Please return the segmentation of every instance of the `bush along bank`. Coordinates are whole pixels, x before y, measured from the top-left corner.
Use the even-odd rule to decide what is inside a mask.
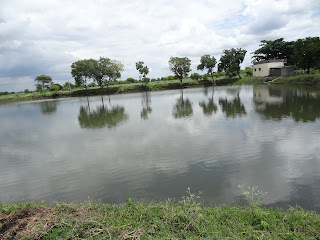
[[[0,96],[0,103],[4,103],[22,101],[26,101],[44,99],[54,98],[73,97],[84,96],[101,95],[116,94],[149,91],[168,90],[172,89],[191,88],[197,87],[212,86],[215,84],[216,86],[233,85],[254,85],[263,83],[264,79],[256,77],[242,77],[241,79],[237,78],[221,78],[215,79],[214,84],[211,79],[202,80],[193,80],[189,78],[184,78],[182,85],[179,80],[172,80],[151,82],[147,84],[137,83],[125,84],[111,85],[108,87],[92,87],[87,89],[83,88],[74,89],[69,91],[49,91],[25,93],[13,93]],[[308,75],[303,75],[291,76],[278,79],[275,83],[291,85],[320,87],[320,74]],[[269,78],[271,81],[273,78]]]
[[[293,85],[302,86],[310,86],[320,88],[320,74],[309,74],[305,75],[297,75],[285,77],[281,78],[276,81],[276,83],[281,84]]]
[[[127,200],[126,203],[115,205],[89,201],[84,203],[55,203],[48,206],[43,203],[36,204],[26,203],[14,203],[0,204],[0,239],[319,239],[320,233],[320,216],[314,212],[306,211],[297,207],[286,210],[262,207],[256,197],[257,191],[253,188],[247,192],[247,198],[252,199],[246,206],[231,206],[227,205],[207,207],[197,201],[198,196],[187,191],[189,195],[177,203],[170,200],[158,203],[152,202],[148,203],[136,202],[132,199]]]

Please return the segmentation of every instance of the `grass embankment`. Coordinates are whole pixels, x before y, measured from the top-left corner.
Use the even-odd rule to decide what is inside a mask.
[[[309,74],[307,75],[298,75],[285,77],[277,80],[276,83],[281,84],[293,85],[302,86],[310,86],[320,88],[320,74]]]
[[[0,239],[148,239],[152,238],[159,239],[277,239],[320,239],[320,216],[313,212],[309,212],[299,208],[293,208],[286,210],[267,208],[252,205],[235,207],[230,206],[206,207],[200,204],[192,203],[175,203],[168,201],[161,203],[136,203],[132,200],[128,200],[126,204],[115,205],[92,202],[77,204],[58,203],[48,206],[41,204],[30,204],[16,203],[0,204]]]
[[[146,85],[140,83],[124,84],[112,85],[107,88],[94,87],[86,89],[82,88],[74,89],[70,91],[49,91],[26,93],[17,93],[5,95],[0,96],[0,103],[4,103],[22,101],[36,100],[40,99],[55,98],[67,97],[86,96],[96,95],[115,94],[148,91],[166,90],[173,89],[190,88],[195,87],[212,86],[213,84],[211,80],[203,81],[199,81],[193,80],[189,78],[184,78],[182,85],[181,85],[179,80],[163,81],[151,82]],[[216,80],[216,85],[248,84],[258,84],[262,82],[259,78],[247,77],[240,79],[235,78],[233,79],[225,79],[221,78]]]
[[[94,87],[86,89],[82,88],[74,89],[70,91],[49,91],[26,93],[17,93],[0,96],[0,103],[4,103],[22,101],[34,100],[50,98],[72,97],[98,95],[115,94],[136,92],[175,89],[198,87],[208,86],[212,86],[213,84],[211,79],[204,81],[203,80],[199,81],[193,80],[189,78],[184,78],[182,85],[181,85],[179,80],[163,81],[151,82],[146,85],[140,83],[124,84],[112,85],[107,88]],[[276,83],[281,84],[295,85],[312,86],[320,88],[320,74],[301,75],[285,77],[277,80]],[[241,79],[237,78],[225,78],[221,77],[215,80],[216,86],[231,85],[249,85],[262,84],[263,82],[262,78],[258,77],[243,77]],[[273,78],[269,78],[271,81]]]

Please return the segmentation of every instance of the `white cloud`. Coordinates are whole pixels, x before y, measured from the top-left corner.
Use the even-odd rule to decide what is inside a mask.
[[[164,1],[156,0],[151,2],[146,0],[130,1],[97,0],[93,1],[67,1],[57,0],[48,2],[36,0],[26,2],[17,0],[5,0],[0,2],[0,74],[2,78],[12,79],[12,85],[0,83],[0,88],[6,90],[17,89],[24,90],[18,78],[29,76],[33,78],[40,74],[45,73],[53,77],[54,81],[62,82],[71,79],[70,66],[73,61],[85,58],[96,58],[103,56],[120,60],[125,64],[125,71],[122,78],[133,77],[138,78],[138,73],[134,67],[136,61],[142,60],[153,69],[149,77],[158,77],[169,75],[168,62],[170,56],[186,56],[192,58],[194,70],[202,54],[212,54],[219,58],[221,53],[224,49],[241,47],[249,50],[243,66],[249,65],[251,61],[249,53],[255,50],[262,39],[274,39],[283,37],[287,40],[319,35],[320,24],[319,17],[319,2],[312,0],[304,1],[298,0],[262,1],[244,0],[240,1],[232,0],[218,1],[214,0],[188,1],[177,0],[171,1]],[[28,88],[34,88],[32,81]]]

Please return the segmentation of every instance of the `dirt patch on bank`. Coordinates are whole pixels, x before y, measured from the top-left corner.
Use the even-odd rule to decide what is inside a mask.
[[[8,215],[0,214],[0,239],[4,240],[19,239],[23,238],[26,239],[38,239],[46,234],[48,230],[53,227],[57,219],[56,215],[49,210],[51,209],[45,208],[26,209],[28,208],[18,211],[13,211]]]

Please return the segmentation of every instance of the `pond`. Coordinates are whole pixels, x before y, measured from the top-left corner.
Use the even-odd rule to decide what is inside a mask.
[[[238,185],[257,186],[264,192],[268,192],[263,201],[264,205],[273,205],[285,208],[298,205],[309,210],[320,211],[320,95],[316,92],[305,89],[272,86],[228,86],[127,94],[14,103],[0,105],[0,202],[29,201],[33,202],[46,201],[80,201],[94,199],[107,203],[120,203],[129,198],[146,201],[159,201],[169,199],[180,200],[189,186],[194,193],[203,192],[201,197],[205,204],[234,204],[241,200],[242,192]]]

